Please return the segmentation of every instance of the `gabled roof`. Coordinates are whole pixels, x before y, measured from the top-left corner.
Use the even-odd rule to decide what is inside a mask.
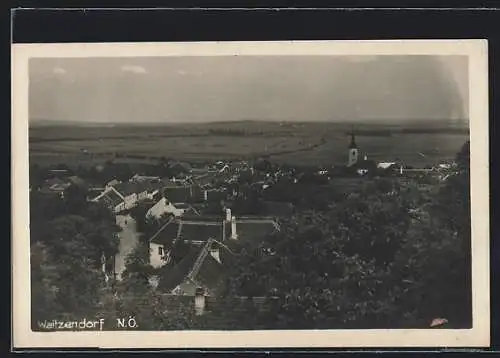
[[[166,198],[171,202],[178,202],[176,203],[184,202],[188,201],[190,199],[192,190],[191,186],[178,186],[172,187],[168,186],[170,187],[165,187],[163,191]]]
[[[163,291],[171,291],[179,285],[185,280],[192,269],[194,264],[203,250],[205,246],[190,246],[188,253],[184,257],[178,264],[173,267],[165,266],[161,270],[158,288]]]
[[[149,240],[150,242],[167,245],[178,239],[200,242],[201,241],[206,241],[212,238],[218,240],[223,240],[228,231],[222,218],[216,216],[212,217],[192,215],[187,215],[176,219],[170,220],[159,229]]]
[[[107,205],[114,207],[123,201],[123,199],[116,194],[113,190],[109,190],[111,191],[107,191],[104,195],[99,198],[99,201],[101,201],[105,203]]]
[[[224,235],[226,230],[224,228],[225,225],[223,221],[218,222],[196,221],[188,221],[183,219],[181,222],[180,236],[183,240],[194,241],[206,241],[210,239],[220,240],[224,240]]]
[[[170,245],[178,236],[180,228],[180,224],[178,221],[170,220],[161,226],[157,231],[149,240],[149,242],[156,243],[162,245]]]
[[[177,265],[172,268],[166,268],[160,278],[160,282],[159,286],[161,290],[171,291],[183,282],[188,280],[198,286],[202,286],[212,292],[216,290],[221,285],[223,277],[224,271],[223,265],[213,258],[210,253],[210,249],[215,246],[219,247],[223,251],[225,247],[214,240],[209,240],[204,246],[191,246],[188,253]]]

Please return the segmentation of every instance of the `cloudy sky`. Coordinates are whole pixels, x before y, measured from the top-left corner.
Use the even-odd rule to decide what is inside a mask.
[[[221,57],[197,57],[30,59],[30,121],[53,120],[72,122],[134,122],[220,121],[250,119],[302,121],[312,120],[316,121],[438,119],[468,118],[468,84],[467,57],[450,56],[225,56]]]

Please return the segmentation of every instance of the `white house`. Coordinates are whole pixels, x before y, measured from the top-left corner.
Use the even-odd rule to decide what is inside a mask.
[[[150,218],[160,219],[163,215],[167,214],[171,214],[177,217],[181,216],[185,212],[186,208],[178,208],[164,197],[157,202],[154,206],[150,208],[146,214],[146,217],[152,217]]]
[[[127,182],[114,184],[117,182],[112,181],[106,185],[106,187],[103,192],[90,201],[99,202],[103,202],[116,213],[128,210],[136,206],[138,202],[147,199],[152,199],[159,191],[159,185],[149,185],[149,183],[141,183]]]
[[[149,181],[151,182],[156,181],[160,181],[160,177],[156,176],[148,176],[137,174],[136,174],[130,178],[129,181],[132,182],[142,182]]]
[[[116,213],[125,210],[124,198],[121,193],[119,193],[113,186],[109,186],[104,189],[104,191],[96,197],[89,201],[96,202],[102,202]]]

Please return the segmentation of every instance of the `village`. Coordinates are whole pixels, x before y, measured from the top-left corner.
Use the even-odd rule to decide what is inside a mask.
[[[141,245],[146,245],[149,253],[148,261],[153,273],[149,279],[151,287],[170,299],[192,301],[200,315],[210,306],[224,281],[225,265],[235,259],[246,242],[258,242],[264,237],[280,231],[283,219],[293,215],[297,201],[285,193],[277,195],[285,183],[288,191],[306,195],[303,188],[337,186],[345,195],[351,186],[382,177],[396,178],[401,181],[426,178],[436,181],[445,181],[454,171],[455,164],[451,162],[442,163],[430,168],[413,168],[399,162],[374,162],[357,147],[354,132],[346,149],[347,164],[306,172],[290,167],[273,165],[265,158],[253,163],[242,161],[221,161],[195,166],[187,163],[173,162],[167,164],[169,168],[175,168],[176,174],[164,177],[145,173],[136,173],[127,180],[113,179],[101,185],[89,185],[86,180],[65,169],[49,169],[50,178],[29,189],[48,195],[64,197],[70,188],[79,188],[85,190],[87,202],[100,203],[111,211],[122,230],[119,234],[120,246],[117,254],[110,257],[102,256],[102,268],[106,281],[121,280],[122,273],[126,270],[128,256]],[[274,255],[272,248],[261,248],[261,255]]]

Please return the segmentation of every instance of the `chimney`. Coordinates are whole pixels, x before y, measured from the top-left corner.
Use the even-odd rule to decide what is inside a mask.
[[[232,218],[232,216],[231,209],[227,208],[225,209],[226,215],[226,222],[231,222]]]
[[[196,315],[200,316],[204,314],[205,306],[205,293],[203,288],[197,288],[195,292],[195,311]]]
[[[238,238],[236,224],[236,220],[235,216],[232,216],[231,219],[231,239],[237,240],[236,239]]]

